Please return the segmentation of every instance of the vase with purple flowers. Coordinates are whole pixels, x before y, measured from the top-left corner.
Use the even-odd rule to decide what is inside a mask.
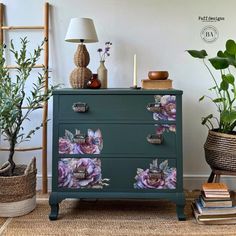
[[[106,62],[104,61],[100,61],[100,65],[97,70],[98,78],[101,82],[101,88],[107,88],[107,68],[106,68],[104,63]]]
[[[101,88],[106,88],[108,87],[107,83],[108,84],[107,78],[108,72],[106,67],[105,66],[105,61],[108,56],[110,56],[110,48],[112,44],[111,42],[107,42],[105,43],[105,47],[104,49],[100,48],[98,49],[100,60],[100,64],[97,70],[98,78],[101,82]]]

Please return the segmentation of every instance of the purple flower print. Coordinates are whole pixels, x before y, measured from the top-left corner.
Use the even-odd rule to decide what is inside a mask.
[[[159,120],[172,121],[176,120],[176,98],[175,96],[167,95],[162,96],[156,95],[155,97],[155,101],[159,104],[160,108],[160,112],[153,113],[153,119],[155,120]]]
[[[176,132],[176,125],[169,125],[169,131],[174,132]]]
[[[84,135],[84,142],[79,141],[82,140],[75,137],[79,135],[80,135],[80,130],[76,130],[76,134],[74,134],[67,130],[65,130],[65,136],[59,138],[59,154],[100,154],[102,149],[103,149],[103,142],[102,135],[100,129],[98,129],[94,132],[93,130],[89,129],[88,128],[87,135]]]
[[[101,131],[98,128],[98,130],[94,132],[90,129],[88,129],[88,133],[86,138],[85,143],[80,144],[80,149],[82,153],[89,154],[99,154],[101,151],[103,147],[103,143]]]
[[[73,145],[70,141],[69,139],[61,138],[60,136],[59,141],[59,154],[71,154],[71,153],[73,150]]]
[[[157,125],[156,132],[156,134],[163,134],[165,132],[166,128],[164,125]]]
[[[166,160],[162,162],[158,165],[158,160],[156,159],[150,164],[150,168],[145,170],[139,168],[137,169],[137,173],[135,177],[136,182],[134,184],[134,188],[141,189],[175,189],[176,187],[176,168],[170,168],[168,165],[168,161]]]
[[[145,170],[139,169],[135,178],[137,182],[135,184],[135,188],[146,189],[163,189],[164,187],[165,181],[160,178],[150,178],[149,171],[149,169]]]
[[[171,189],[175,189],[176,187],[176,170],[175,168],[171,168],[169,171],[168,175],[167,173],[166,183],[167,188]]]
[[[73,159],[71,163],[71,165],[74,175],[73,177],[74,185],[77,188],[86,187],[90,187],[94,185],[99,183],[101,180],[101,161],[98,159],[82,158],[80,159]],[[84,178],[78,178],[76,175],[77,171],[83,169],[85,174]]]
[[[58,186],[60,187],[77,188],[103,188],[103,186],[108,186],[109,184],[105,183],[110,180],[108,179],[102,179],[101,166],[101,160],[96,158],[93,159],[89,158],[79,158],[81,159],[73,158],[63,158],[65,159],[61,159],[58,163]]]
[[[58,162],[58,187],[72,187],[73,183],[72,176],[72,170],[69,166],[68,163],[68,159],[63,159]]]
[[[174,132],[175,134],[176,130],[176,125],[173,125],[163,124],[161,125],[156,125],[157,129],[156,127],[156,134],[162,134],[166,131],[167,132]]]

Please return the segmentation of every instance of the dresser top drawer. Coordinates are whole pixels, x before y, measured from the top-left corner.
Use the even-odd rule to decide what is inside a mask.
[[[181,106],[176,104],[176,95],[151,95],[145,94],[143,95],[121,94],[123,95],[115,94],[109,94],[105,95],[101,94],[79,94],[71,95],[63,94],[58,96],[54,96],[54,114],[56,114],[60,120],[64,120],[85,121],[94,121],[105,120],[116,121],[120,120],[127,121],[138,121],[153,122],[158,120],[163,121],[175,121],[176,117],[176,105]]]

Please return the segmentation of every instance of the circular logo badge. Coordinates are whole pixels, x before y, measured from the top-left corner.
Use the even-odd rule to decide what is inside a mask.
[[[201,31],[200,35],[203,40],[208,43],[211,43],[217,40],[219,36],[219,33],[217,29],[213,26],[209,25],[210,26],[205,26]]]

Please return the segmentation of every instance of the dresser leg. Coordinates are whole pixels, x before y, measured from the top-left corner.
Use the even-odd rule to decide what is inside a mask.
[[[182,205],[176,204],[176,208],[177,216],[179,221],[185,221],[186,219],[186,217],[184,213],[184,206],[186,205]]]
[[[49,219],[52,220],[56,220],[58,216],[59,208],[59,204],[58,203],[56,204],[50,204],[51,208],[51,213],[49,215]]]
[[[49,204],[51,208],[51,211],[49,215],[49,219],[52,220],[56,220],[58,216],[59,210],[59,204],[64,198],[60,195],[57,194],[59,193],[53,192],[50,195],[49,200]]]

